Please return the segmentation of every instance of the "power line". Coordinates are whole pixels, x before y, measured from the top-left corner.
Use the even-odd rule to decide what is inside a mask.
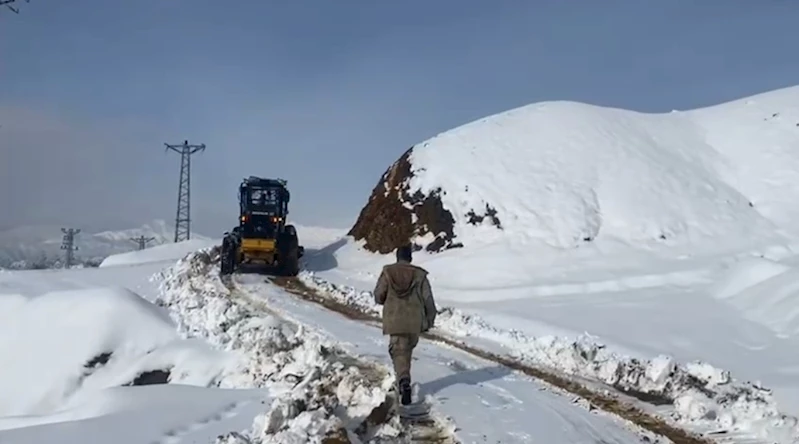
[[[131,241],[135,242],[138,246],[138,250],[142,250],[146,249],[146,244],[156,239],[154,237],[150,237],[148,238],[143,235],[135,238],[130,238]]]
[[[81,230],[79,229],[67,228],[69,229],[62,228],[61,230],[64,234],[61,249],[65,251],[65,261],[64,268],[71,268],[74,258],[74,252],[78,250],[78,246],[74,245],[74,241],[75,235],[79,234]]]
[[[0,0],[0,6],[5,6],[13,12],[19,14],[19,9],[12,6],[16,1],[17,0]],[[31,2],[29,1],[31,0],[23,0],[27,3]]]
[[[181,154],[181,161],[180,176],[178,194],[178,203],[175,224],[175,233],[174,242],[178,242],[190,239],[190,177],[191,155],[199,151],[204,151],[206,147],[205,144],[191,145],[185,140],[183,144],[171,145],[165,143],[166,151],[171,150]]]

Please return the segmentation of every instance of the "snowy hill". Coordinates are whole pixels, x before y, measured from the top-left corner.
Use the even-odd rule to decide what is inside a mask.
[[[619,243],[637,248],[683,247],[716,248],[721,240],[726,249],[780,238],[781,229],[799,233],[793,221],[799,214],[799,149],[799,87],[791,87],[703,109],[663,114],[648,114],[571,102],[546,102],[529,105],[485,118],[445,132],[411,148],[384,173],[350,233],[372,251],[387,252],[411,238],[432,252],[459,246],[473,248],[502,242],[530,248],[572,249],[595,243]]]
[[[0,232],[0,268],[27,268],[31,266],[42,267],[58,265],[63,258],[61,226],[39,225],[20,227]],[[160,219],[140,227],[124,230],[93,233],[81,232],[74,239],[78,249],[76,259],[80,262],[88,261],[98,263],[106,256],[135,250],[138,246],[130,239],[141,236],[154,239],[146,245],[149,247],[172,242],[174,234],[173,228]],[[208,240],[208,238],[192,232],[192,240]]]

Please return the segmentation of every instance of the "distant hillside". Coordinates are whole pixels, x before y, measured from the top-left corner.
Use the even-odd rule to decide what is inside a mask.
[[[15,269],[46,268],[57,268],[62,266],[64,252],[61,248],[63,234],[60,226],[37,225],[20,227],[0,232],[0,268]],[[80,232],[76,237],[75,243],[78,248],[75,254],[76,262],[85,266],[97,266],[106,256],[137,250],[137,245],[131,238],[142,236],[154,239],[146,245],[149,247],[172,242],[175,230],[160,219],[140,227],[117,231],[106,231],[95,233]],[[192,232],[192,239],[205,240],[210,238]]]

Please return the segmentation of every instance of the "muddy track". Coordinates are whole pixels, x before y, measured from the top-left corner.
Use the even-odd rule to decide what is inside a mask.
[[[547,370],[528,365],[511,358],[470,346],[458,341],[435,334],[427,333],[421,336],[435,342],[456,348],[486,360],[491,361],[545,382],[585,399],[599,409],[609,412],[629,421],[647,430],[670,439],[674,444],[712,444],[714,441],[700,437],[666,423],[666,422],[642,411],[635,406],[609,395],[598,393],[575,381]],[[363,322],[381,322],[380,318],[355,307],[324,296],[319,291],[309,287],[297,278],[276,277],[268,279],[270,282],[303,299],[339,313],[351,319]]]
[[[459,444],[443,423],[432,416],[410,421],[400,421],[404,428],[401,442],[412,444]],[[355,431],[357,437],[365,442],[380,444],[396,441],[385,441],[381,438],[369,439],[370,431],[388,422],[397,415],[397,399],[392,393],[386,396],[385,400],[371,412]],[[346,354],[343,350],[330,350],[327,358],[332,362],[340,362],[348,366],[354,366],[374,384],[378,385],[383,377],[385,372],[376,365]],[[231,296],[272,316],[293,323],[280,313],[273,310],[265,301],[249,296],[247,292],[237,288],[234,281],[226,276],[221,280],[230,292]],[[323,444],[346,444],[351,442],[344,434],[327,437]]]

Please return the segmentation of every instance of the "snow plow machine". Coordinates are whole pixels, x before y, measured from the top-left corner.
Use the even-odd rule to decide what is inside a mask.
[[[304,255],[304,248],[299,245],[298,235],[294,226],[286,223],[290,194],[283,179],[271,179],[251,176],[242,181],[239,187],[239,225],[224,234],[220,254],[221,258],[220,275],[228,275],[240,271],[274,271],[283,276],[296,276],[299,272],[299,259]]]

